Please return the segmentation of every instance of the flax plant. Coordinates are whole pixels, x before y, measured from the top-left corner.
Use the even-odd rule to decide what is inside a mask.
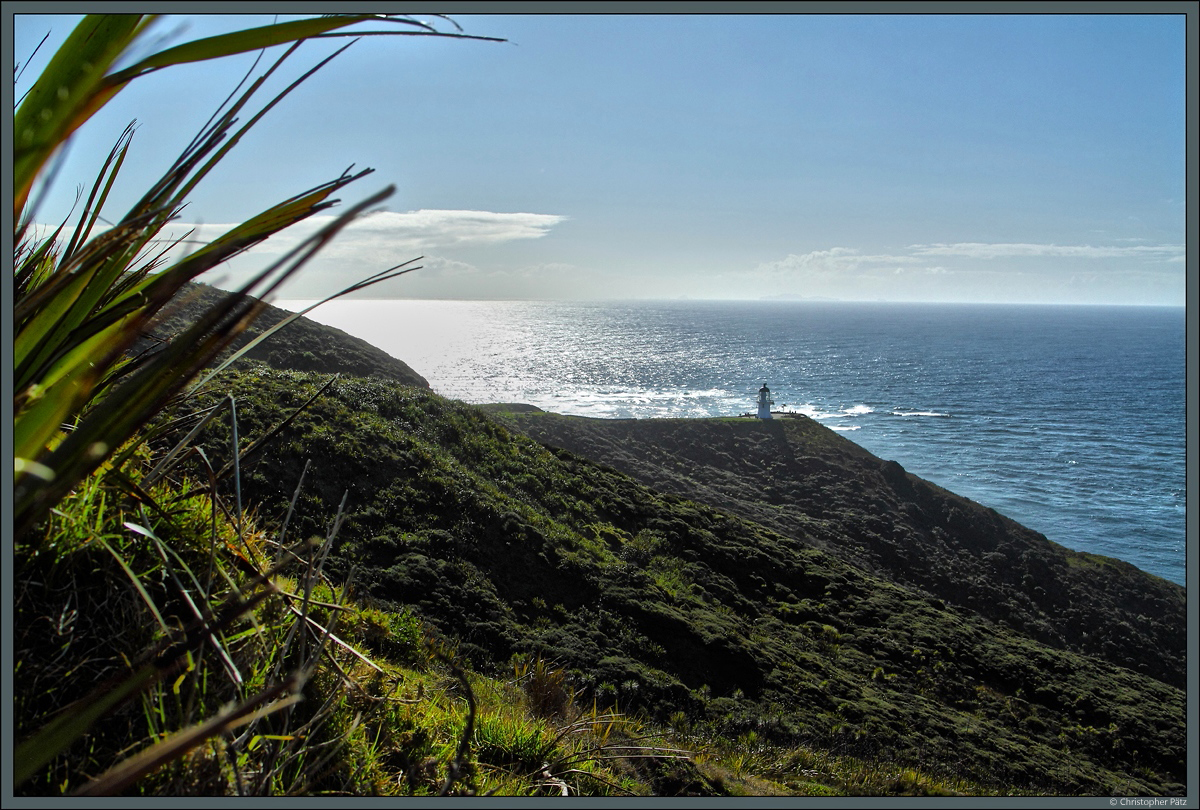
[[[239,125],[238,120],[266,80],[290,58],[305,39],[385,33],[449,36],[415,20],[384,15],[338,15],[288,22],[203,39],[165,49],[118,71],[113,68],[132,49],[154,18],[137,15],[89,15],[77,26],[26,95],[14,116],[14,517],[18,536],[29,529],[61,497],[138,432],[241,332],[262,306],[248,295],[265,296],[300,268],[358,214],[390,195],[390,187],[354,206],[253,279],[156,356],[130,361],[127,350],[185,283],[286,228],[336,204],[333,194],[370,171],[351,172],[291,197],[228,231],[182,259],[173,260],[157,240],[164,226],[178,214],[193,189],[261,117],[334,56],[323,59]],[[32,237],[31,189],[66,139],[124,87],[143,75],[175,65],[287,44],[285,51],[240,94],[232,94],[168,171],[110,230],[95,234],[97,220],[132,145],[131,127],[117,141],[94,182],[74,229],[61,224],[48,239]],[[120,401],[105,396],[119,378]],[[391,26],[383,31],[355,29],[369,23]]]
[[[487,39],[446,32],[413,18],[355,13],[299,19],[191,41],[138,57],[155,15],[87,15],[48,63],[14,112],[13,515],[18,574],[38,554],[64,560],[74,550],[54,547],[47,526],[80,517],[79,510],[106,504],[101,488],[115,483],[142,505],[136,520],[124,520],[120,537],[98,531],[118,510],[81,517],[97,528],[76,545],[101,548],[113,559],[159,627],[156,646],[126,673],[101,685],[75,711],[62,712],[19,746],[15,782],[18,786],[79,739],[105,714],[140,694],[150,694],[170,676],[177,696],[187,672],[197,679],[196,659],[205,648],[241,698],[116,764],[81,792],[95,794],[119,792],[163,764],[181,758],[211,736],[229,735],[235,727],[254,729],[263,715],[288,708],[330,647],[343,646],[328,624],[313,626],[309,581],[299,602],[284,596],[288,631],[271,660],[298,659],[265,682],[250,683],[229,651],[229,633],[249,619],[268,596],[279,596],[271,581],[280,569],[254,557],[244,538],[240,509],[236,529],[246,554],[229,545],[243,564],[242,583],[215,561],[216,537],[205,573],[153,528],[170,509],[152,489],[171,472],[173,460],[187,456],[188,436],[153,466],[145,440],[211,377],[200,377],[265,307],[261,300],[297,271],[352,220],[391,194],[390,186],[349,207],[157,351],[135,356],[131,350],[189,281],[312,215],[334,207],[336,193],[371,172],[348,170],[330,180],[281,201],[178,259],[183,239],[162,240],[163,227],[178,216],[190,193],[268,111],[351,43],[305,70],[281,92],[261,103],[256,99],[269,78],[279,72],[306,40],[388,34]],[[133,145],[132,125],[118,139],[91,185],[74,227],[64,221],[46,237],[35,232],[39,191],[53,179],[50,166],[70,136],[128,84],[158,69],[277,47],[283,51],[256,76],[253,69],[157,182],[107,231],[97,227]],[[154,592],[145,572],[151,568],[190,621],[172,628],[160,609],[162,592]],[[409,260],[336,293],[334,297],[415,269]],[[73,518],[57,508],[70,496]],[[212,489],[214,528],[219,500]]]

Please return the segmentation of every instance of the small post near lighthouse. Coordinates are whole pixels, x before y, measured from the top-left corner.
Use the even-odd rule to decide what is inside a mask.
[[[764,384],[758,393],[758,410],[757,417],[761,419],[772,419],[770,407],[774,404],[771,398],[769,388]]]

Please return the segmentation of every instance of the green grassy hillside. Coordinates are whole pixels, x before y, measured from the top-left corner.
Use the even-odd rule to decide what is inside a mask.
[[[79,178],[78,225],[47,234],[32,226],[56,152],[125,86],[159,70],[356,32],[477,39],[397,15],[320,15],[175,44],[145,39],[151,17],[121,14],[85,16],[31,85],[14,115],[13,437],[11,747],[5,785],[23,797],[618,795],[1183,795],[1185,774],[1182,590],[1111,560],[1066,552],[991,512],[924,483],[809,422],[582,423],[511,407],[495,415],[438,397],[406,364],[347,334],[300,319],[270,341],[248,344],[285,314],[257,302],[190,282],[263,241],[326,210],[370,168],[279,193],[278,202],[208,241],[167,237],[193,191],[254,124],[329,60],[278,73],[294,46],[257,66],[197,132],[179,132],[180,157],[116,220],[107,208],[123,167],[139,160],[131,124],[92,178]],[[341,230],[393,193],[389,186],[348,205],[249,281],[244,291],[267,296]],[[350,284],[345,294],[413,270],[409,261]],[[211,378],[204,372],[241,346],[249,356]]]
[[[249,349],[244,356],[279,368],[316,371],[332,369],[347,375],[381,378],[428,389],[428,382],[405,363],[361,339],[301,316],[280,331]],[[191,326],[208,310],[230,293],[202,283],[189,283],[161,314],[151,330],[139,342],[135,351],[153,351]],[[292,313],[267,304],[264,311],[233,342],[224,357],[242,348]]]
[[[907,586],[1058,648],[1092,655],[1182,688],[1186,676],[1185,589],[1117,559],[1071,551],[992,511],[905,472],[897,462],[879,460],[849,440],[803,416],[771,420],[599,420],[532,412],[514,412],[495,406],[507,424],[536,439],[572,451],[630,474],[653,488],[717,506],[833,554],[888,581]]]
[[[353,568],[362,595],[381,607],[411,609],[456,643],[462,657],[482,672],[503,672],[522,656],[540,656],[566,669],[581,700],[638,712],[663,725],[783,746],[802,745],[876,761],[893,762],[999,789],[1059,793],[1181,793],[1184,776],[1184,698],[1169,636],[1184,637],[1179,588],[1098,558],[1074,557],[989,512],[922,482],[811,423],[695,422],[697,430],[727,432],[731,442],[793,443],[795,464],[813,471],[767,497],[808,503],[775,521],[751,519],[659,490],[565,450],[552,449],[512,431],[481,410],[384,380],[340,380],[242,469],[243,493],[268,521],[283,518],[306,461],[312,461],[293,524],[303,533],[325,536],[325,527],[307,515],[329,515],[346,496],[348,515],[329,563],[343,574]],[[1008,573],[997,573],[994,586],[1016,605],[1000,613],[979,602],[986,586],[967,585],[961,594],[936,582],[961,568],[982,579],[1028,551],[1043,557],[1060,581],[1071,584],[1072,558],[1122,586],[1113,602],[1146,618],[1117,632],[1095,599],[1070,616],[1078,630],[1054,630],[1054,602],[1037,594],[1038,580],[1020,592]],[[237,397],[240,429],[245,438],[266,432],[326,380],[323,376],[254,367],[228,375],[224,388]],[[951,566],[893,562],[929,553],[912,538],[943,548]],[[226,457],[227,438],[218,427],[205,450],[214,463]],[[1151,640],[1132,651],[1125,643],[1145,632]],[[729,458],[730,477],[748,460]],[[705,485],[719,490],[724,479],[714,473]],[[1098,651],[1083,639],[1102,634]]]

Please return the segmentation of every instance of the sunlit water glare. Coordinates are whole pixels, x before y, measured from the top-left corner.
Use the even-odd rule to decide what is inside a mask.
[[[753,302],[663,302],[597,303],[451,301],[334,301],[309,316],[361,337],[414,367],[439,394],[472,403],[522,402],[560,413],[607,418],[701,417],[753,411],[757,389],[766,382],[778,409],[805,413],[883,458],[898,460],[907,470],[988,506],[1071,548],[1116,556],[1182,585],[1185,575],[1185,329],[1183,308],[969,306]]]

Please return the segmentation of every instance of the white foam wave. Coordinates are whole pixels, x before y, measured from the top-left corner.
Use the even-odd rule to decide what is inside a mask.
[[[873,407],[860,404],[837,410],[823,410],[813,405],[794,406],[790,411],[802,414],[816,420],[839,419],[860,416],[876,412]]]
[[[950,417],[952,414],[930,411],[906,411],[892,410],[891,415],[906,417],[911,416],[938,417]]]

